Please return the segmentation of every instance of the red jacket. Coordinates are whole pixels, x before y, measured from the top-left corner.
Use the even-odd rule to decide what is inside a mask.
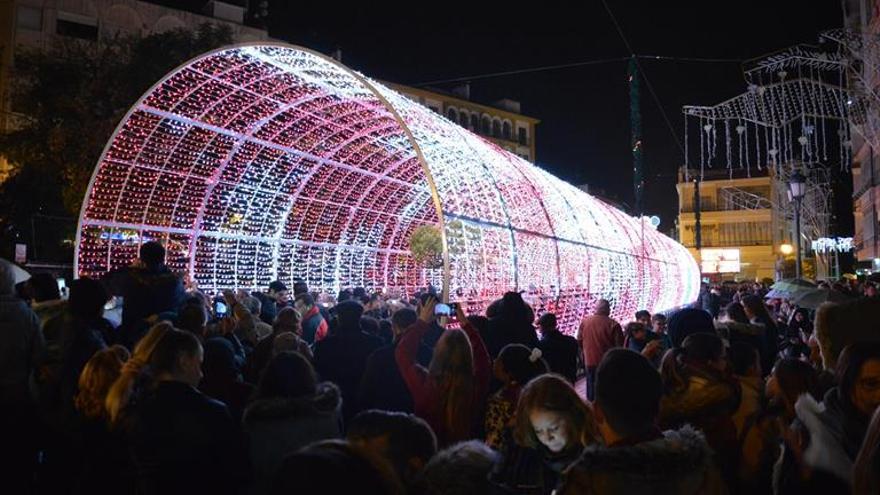
[[[583,349],[585,366],[590,367],[597,366],[606,352],[613,348],[623,346],[624,336],[620,324],[610,317],[603,315],[592,315],[587,317],[581,322],[578,333],[578,337]]]
[[[414,413],[425,420],[433,428],[438,440],[438,445],[448,445],[458,441],[467,440],[472,437],[458,438],[445,427],[440,409],[439,393],[435,382],[430,377],[427,369],[417,363],[418,349],[423,336],[431,327],[420,319],[410,327],[401,338],[395,350],[395,358],[405,382],[413,398]],[[488,391],[491,366],[490,357],[483,341],[479,334],[469,322],[464,321],[461,328],[469,338],[473,353],[474,377],[474,396],[472,414],[475,425]]]

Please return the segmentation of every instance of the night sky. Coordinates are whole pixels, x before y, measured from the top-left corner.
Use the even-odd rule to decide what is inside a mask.
[[[340,47],[345,64],[374,78],[409,84],[519,69],[619,57],[630,55],[600,0],[582,2],[577,12],[572,7],[539,9],[507,2],[508,7],[485,11],[446,2],[423,3],[393,10],[365,1],[360,8],[337,2],[315,2],[323,7],[303,8],[301,3],[277,0],[270,3],[269,34],[328,54]],[[537,133],[537,164],[565,180],[605,190],[608,196],[633,205],[632,166],[629,142],[629,103],[625,61],[606,64],[471,81],[471,98],[476,102],[489,103],[505,97],[520,101],[524,114],[541,119]],[[758,2],[607,0],[635,54],[746,60],[798,43],[816,43],[820,31],[842,26],[840,0],[778,0]],[[711,105],[746,90],[739,63],[705,63],[642,60],[642,66],[678,136],[683,140],[682,104]],[[677,212],[676,173],[683,157],[644,81],[642,85],[642,115],[646,185],[645,212],[661,216],[663,229],[670,228]],[[438,88],[449,89],[456,84],[437,84]]]

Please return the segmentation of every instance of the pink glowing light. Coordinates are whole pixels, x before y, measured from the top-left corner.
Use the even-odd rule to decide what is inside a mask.
[[[656,311],[677,307],[696,299],[699,282],[697,265],[685,249],[641,220],[632,218],[385,87],[318,54],[296,47],[260,44],[234,47],[206,54],[178,68],[149,90],[121,122],[98,163],[80,215],[76,262],[79,276],[97,276],[135,260],[139,243],[153,239],[166,244],[169,265],[191,277],[202,290],[266,287],[271,280],[304,280],[315,290],[333,292],[345,286],[410,293],[430,283],[474,310],[481,310],[507,290],[523,290],[536,309],[556,311],[563,329],[570,331],[599,298],[612,299],[615,317],[629,320],[637,309]],[[444,240],[443,265],[439,267],[416,264],[408,246],[411,233],[422,225],[438,226]]]

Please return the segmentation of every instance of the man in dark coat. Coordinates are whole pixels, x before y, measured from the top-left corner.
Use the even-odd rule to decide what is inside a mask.
[[[576,380],[577,358],[579,347],[577,340],[573,337],[562,334],[558,329],[556,316],[552,313],[544,313],[539,320],[542,337],[537,347],[542,351],[542,356],[549,366],[552,372],[560,374],[574,384]]]
[[[367,358],[382,345],[381,340],[362,331],[360,325],[360,319],[363,313],[363,306],[358,301],[348,300],[336,305],[338,326],[332,334],[315,345],[314,354],[314,367],[323,380],[330,381],[338,385],[342,393],[343,401],[343,416],[346,420],[350,418],[358,411],[357,400],[360,383],[366,367]]]
[[[145,495],[210,493],[214,495],[241,493],[250,478],[250,466],[240,431],[225,405],[204,395],[196,389],[201,377],[202,348],[195,336],[187,332],[170,330],[157,345],[151,357],[150,365],[156,380],[156,386],[145,393],[137,402],[123,422],[136,470],[138,492]]]
[[[165,265],[165,248],[157,242],[151,241],[141,245],[139,263],[108,274],[105,282],[112,296],[123,296],[122,326],[130,328],[145,318],[165,312],[175,312],[185,296],[182,280]],[[127,342],[132,345],[137,342]]]
[[[288,288],[283,282],[276,280],[269,284],[267,293],[253,292],[252,296],[259,300],[261,304],[259,318],[265,323],[272,325],[278,312],[288,303]]]
[[[381,348],[372,353],[367,360],[366,368],[360,387],[358,405],[361,410],[376,409],[388,411],[413,412],[413,400],[408,388],[405,383],[395,360],[395,350],[400,337],[409,326],[415,323],[418,317],[414,309],[404,308],[395,312],[391,319],[394,342],[390,345]]]
[[[566,470],[559,488],[554,492],[563,495],[586,493],[606,494],[619,493],[665,493],[688,494],[725,492],[723,482],[712,458],[712,452],[701,434],[690,426],[662,432],[655,426],[660,406],[662,384],[659,374],[644,356],[628,349],[614,349],[605,354],[596,372],[596,390],[594,413],[604,443],[588,445],[579,459]]]

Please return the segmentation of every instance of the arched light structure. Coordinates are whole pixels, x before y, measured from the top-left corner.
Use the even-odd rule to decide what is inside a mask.
[[[125,116],[102,154],[83,204],[77,241],[76,270],[79,276],[97,276],[135,260],[139,243],[156,239],[166,244],[169,266],[186,273],[201,289],[262,288],[275,278],[289,283],[301,278],[316,290],[330,291],[356,286],[409,293],[428,284],[443,288],[444,295],[479,310],[508,290],[526,290],[534,305],[556,312],[566,330],[600,298],[613,300],[614,314],[628,319],[637,309],[666,310],[694,300],[699,282],[697,264],[683,247],[650,227],[465,130],[432,111],[318,53],[287,45],[249,44],[213,51],[182,65],[149,90]],[[414,229],[425,225],[438,227],[442,244],[442,263],[430,267],[414,262],[409,243]]]

